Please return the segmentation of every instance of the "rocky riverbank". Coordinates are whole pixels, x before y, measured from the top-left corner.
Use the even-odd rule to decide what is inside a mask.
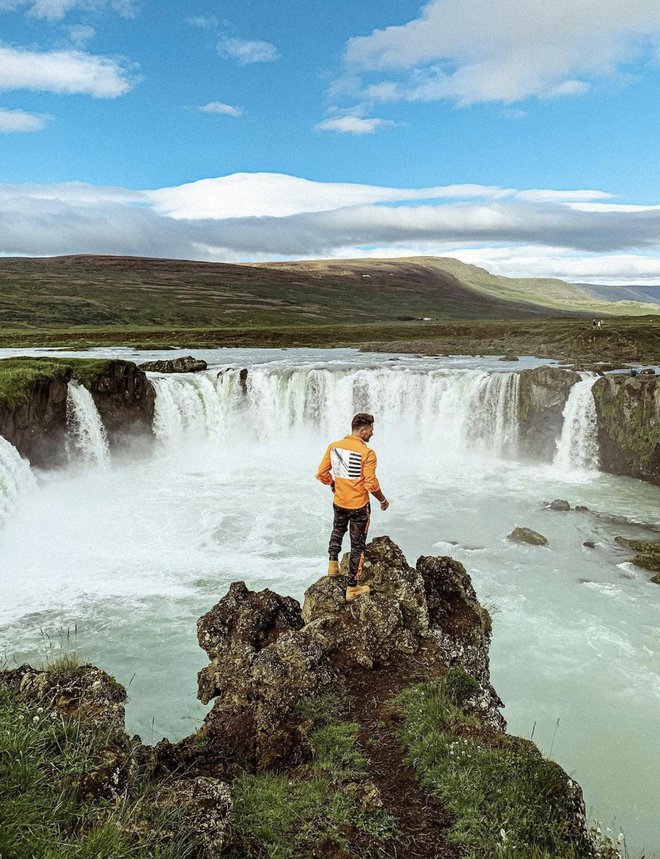
[[[0,848],[18,859],[34,855],[44,843],[58,855],[249,857],[409,857],[413,859],[512,856],[579,859],[595,856],[579,786],[529,741],[506,735],[500,701],[489,679],[490,616],[477,599],[466,568],[449,557],[421,557],[414,568],[386,536],[368,545],[364,575],[373,592],[348,605],[344,600],[345,576],[319,579],[307,590],[303,605],[270,591],[251,592],[239,581],[198,623],[198,641],[211,660],[199,675],[199,698],[214,704],[199,731],[180,742],[145,746],[123,730],[124,689],[99,669],[72,664],[41,671],[26,666],[0,673],[0,744],[23,743],[23,765],[18,772],[14,755],[0,755],[2,810],[8,820]],[[21,791],[36,803],[40,778],[44,791],[29,828],[17,818]]]

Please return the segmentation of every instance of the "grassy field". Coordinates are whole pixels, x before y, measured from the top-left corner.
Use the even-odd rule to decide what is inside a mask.
[[[29,330],[87,328],[163,328],[167,327],[240,329],[298,325],[392,324],[403,320],[504,320],[531,319],[555,315],[660,313],[660,305],[605,302],[559,280],[520,280],[498,277],[458,261],[423,257],[392,260],[331,261],[258,265],[237,265],[143,258],[75,256],[44,259],[9,258],[0,260],[0,326],[7,329]]]
[[[660,318],[655,316],[609,318],[602,330],[594,331],[589,320],[582,318],[549,318],[521,321],[473,321],[369,323],[348,325],[292,325],[237,328],[193,327],[97,327],[45,328],[41,330],[0,329],[0,348],[66,347],[72,349],[84,349],[96,346],[126,346],[145,349],[245,347],[278,348],[305,347],[353,347],[367,350],[432,355],[458,354],[487,355],[530,355],[570,362],[614,361],[636,363],[660,363]]]

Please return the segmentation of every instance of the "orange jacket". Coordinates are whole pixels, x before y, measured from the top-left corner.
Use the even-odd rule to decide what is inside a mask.
[[[316,478],[326,485],[331,485],[334,478],[335,486],[334,504],[347,509],[357,509],[366,505],[369,500],[369,493],[378,491],[380,487],[376,474],[377,460],[375,452],[369,448],[359,436],[348,435],[342,439],[332,442],[328,447],[319,465]]]

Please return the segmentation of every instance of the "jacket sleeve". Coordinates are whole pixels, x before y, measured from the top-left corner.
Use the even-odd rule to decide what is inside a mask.
[[[367,491],[373,493],[380,490],[380,485],[376,476],[377,458],[375,452],[370,449],[366,455],[364,465],[364,484]]]
[[[325,485],[329,485],[332,483],[330,451],[331,447],[329,445],[319,465],[316,476],[316,479],[320,481]]]

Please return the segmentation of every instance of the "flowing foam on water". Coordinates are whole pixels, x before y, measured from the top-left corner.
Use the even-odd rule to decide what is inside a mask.
[[[109,466],[110,456],[107,434],[91,394],[86,388],[71,380],[68,384],[67,403],[67,418],[68,430],[67,445],[70,457],[98,467],[105,467]]]
[[[243,382],[238,370],[153,379],[156,388],[155,429],[157,437],[166,444],[175,444],[190,436],[227,439],[249,436],[264,440],[277,438],[292,431],[312,430],[316,435],[331,434],[351,414],[361,411],[377,412],[379,425],[399,426],[414,437],[435,441],[438,448],[450,453],[459,454],[469,449],[497,456],[515,456],[517,446],[519,375],[514,373],[461,370],[416,371],[383,369],[304,369],[254,368]]]
[[[20,493],[35,483],[35,479],[26,460],[22,458],[14,446],[7,441],[4,437],[0,436],[0,525],[15,503]]]
[[[591,471],[597,469],[599,464],[599,452],[597,434],[597,418],[592,389],[597,377],[588,375],[572,387],[563,412],[564,421],[561,436],[557,443],[557,450],[553,464],[560,472],[581,471]]]

